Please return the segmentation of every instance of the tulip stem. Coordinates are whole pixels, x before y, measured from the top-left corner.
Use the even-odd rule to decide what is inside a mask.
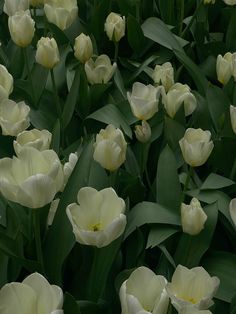
[[[28,76],[31,89],[31,94],[34,105],[35,103],[35,99],[36,101],[34,88],[33,81],[30,68],[28,55],[27,52],[27,47],[26,47],[22,49],[24,50],[23,51],[25,63],[27,70],[27,72]]]
[[[58,116],[60,119],[61,115],[62,111],[61,112],[60,102],[56,86],[54,72],[52,68],[50,71],[51,77],[53,88],[54,95],[57,111]]]
[[[191,19],[185,28],[182,32],[180,37],[183,38],[184,38],[186,34],[191,27],[198,13],[200,8],[201,8],[202,2],[203,1],[199,1],[199,2],[195,11],[194,14],[193,14]]]
[[[44,275],[45,274],[44,263],[42,251],[42,247],[40,231],[40,222],[39,209],[35,209],[37,210],[33,210],[33,221],[35,240],[37,256],[37,259],[41,267],[41,271]]]
[[[234,180],[236,169],[236,158],[235,158],[232,169],[230,175],[230,179],[233,180]]]
[[[190,166],[188,170],[186,179],[184,185],[183,191],[182,192],[180,205],[184,202],[185,198],[185,194],[188,188],[189,183],[192,175],[193,173],[193,168]]]
[[[184,14],[185,5],[184,7],[185,0],[179,0],[180,4],[180,12],[179,27],[179,35],[181,35],[183,26]]]
[[[119,46],[119,42],[114,41],[115,49],[114,60],[117,64],[118,56]]]

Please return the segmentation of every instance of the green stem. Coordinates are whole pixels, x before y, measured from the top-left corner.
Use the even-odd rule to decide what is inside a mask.
[[[60,119],[61,117],[62,112],[61,109],[59,97],[57,91],[55,80],[54,72],[52,68],[50,71],[52,81],[54,96],[57,110],[57,114]]]
[[[114,41],[115,49],[114,60],[117,64],[118,56],[119,46],[119,42]]]
[[[140,21],[140,3],[141,2],[137,1],[135,6],[136,12],[136,18],[139,23]]]
[[[184,14],[185,5],[184,7],[185,0],[180,0],[180,12],[179,27],[179,35],[181,35],[183,26]]]
[[[34,88],[33,81],[30,68],[28,55],[27,52],[27,47],[23,48],[23,50],[24,58],[27,70],[27,72],[30,84],[31,90],[31,94],[34,105],[35,105],[35,92]]]
[[[189,183],[193,172],[193,168],[190,166],[188,170],[187,177],[185,181],[184,187],[182,193],[181,197],[181,201],[180,206],[182,202],[183,203],[185,199],[185,194],[188,188]]]
[[[42,247],[40,231],[40,222],[39,209],[35,209],[37,210],[33,210],[33,223],[35,239],[36,249],[37,255],[37,259],[39,263],[41,268],[41,271],[44,275],[45,273],[44,262],[43,258]]]
[[[202,2],[201,0],[198,4],[196,9],[190,21],[186,26],[184,30],[182,32],[180,36],[180,37],[184,38],[186,34],[192,25],[198,13],[200,8],[201,8]]]
[[[232,169],[230,175],[230,179],[233,180],[234,180],[235,175],[236,171],[236,158],[235,158]]]
[[[109,180],[110,186],[114,188],[115,190],[116,185],[116,181],[119,169],[116,170],[111,172],[110,171]]]

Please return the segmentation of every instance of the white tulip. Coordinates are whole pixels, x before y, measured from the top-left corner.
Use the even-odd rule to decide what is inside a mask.
[[[232,6],[236,4],[236,0],[223,0],[227,5],[231,5]]]
[[[51,226],[53,222],[55,215],[57,211],[57,210],[60,200],[58,197],[57,199],[56,199],[51,202],[48,214],[47,221],[47,226]]]
[[[69,205],[66,210],[67,215],[72,225],[74,234],[77,242],[87,245],[92,245],[100,248],[108,245],[117,238],[124,232],[126,224],[126,216],[124,215],[125,207],[125,203],[123,199],[118,197],[115,191],[111,188],[106,188],[100,191],[90,187],[84,187],[79,190],[77,198],[79,205],[75,203]]]
[[[159,85],[159,84],[163,85],[166,91],[168,91],[174,83],[174,70],[170,62],[167,62],[161,65],[156,65],[152,75],[154,82]]]
[[[143,120],[141,125],[136,125],[135,128],[135,133],[137,140],[143,143],[144,143],[148,142],[151,136],[151,128],[147,121]]]
[[[106,84],[112,77],[117,67],[116,63],[111,64],[111,60],[108,56],[103,54],[103,55],[98,56],[94,62],[92,58],[90,58],[85,64],[85,70],[87,77],[88,80],[90,84]]]
[[[121,38],[124,37],[125,33],[125,19],[124,15],[122,18],[119,14],[112,12],[107,16],[106,21],[104,27],[105,27],[105,31],[109,39],[109,40],[113,40],[116,42],[120,41]]]
[[[234,133],[236,134],[236,107],[231,105],[230,106],[230,113],[231,125]]]
[[[212,312],[208,310],[199,310],[195,308],[193,308],[185,307],[185,308],[178,312],[178,314],[212,314]]]
[[[217,77],[219,82],[221,82],[224,86],[230,79],[233,75],[236,80],[236,53],[233,53],[227,52],[224,56],[220,55],[217,56],[216,67]]]
[[[14,149],[17,155],[18,155],[22,148],[27,146],[28,147],[33,147],[40,151],[47,150],[49,149],[51,142],[52,135],[48,130],[44,130],[32,129],[33,130],[25,131],[19,133],[13,143]]]
[[[75,57],[81,62],[84,63],[90,59],[93,53],[93,47],[92,43],[91,38],[83,33],[82,33],[77,37],[75,38],[74,53]]]
[[[207,130],[208,131],[203,131],[202,129],[198,128],[199,129],[188,128],[185,133],[184,137],[179,141],[179,143],[183,156],[184,159],[186,163],[193,167],[201,166],[202,165],[206,162],[210,155],[213,149],[214,145],[212,141],[210,141],[211,136],[211,132]]]
[[[199,310],[205,310],[209,308],[214,303],[212,299],[216,292],[221,281],[216,277],[211,277],[203,267],[196,267],[189,269],[181,265],[178,265],[172,277],[172,282],[167,284],[167,291],[171,300],[172,305],[174,306],[177,311],[180,311],[187,307],[191,308],[195,308]]]
[[[0,104],[0,123],[2,130],[2,134],[5,135],[16,136],[21,132],[30,126],[29,117],[30,107],[25,104],[26,103],[22,101],[18,103],[8,99],[4,99]]]
[[[182,227],[184,232],[191,235],[195,235],[199,234],[204,227],[204,225],[207,219],[207,216],[203,210],[200,203],[197,198],[192,198],[192,199],[189,206],[183,203],[181,205],[181,221]]]
[[[62,166],[57,154],[52,150],[39,151],[32,147],[24,147],[19,153],[18,157],[0,159],[0,190],[4,197],[9,200],[31,208],[37,208],[42,207],[51,202],[56,194],[62,187],[64,180]]]
[[[12,16],[13,15],[18,11],[25,11],[29,9],[29,0],[5,0],[3,10],[8,16]]]
[[[44,10],[47,18],[49,22],[54,24],[62,30],[64,30],[70,26],[74,22],[78,15],[78,8],[77,1],[75,0],[45,0]]]
[[[235,227],[236,225],[236,198],[235,198],[231,200],[229,206],[229,211],[231,218],[234,223]]]
[[[22,283],[14,282],[6,284],[1,288],[0,293],[0,314],[7,314],[11,313],[18,314],[31,314],[35,313],[40,314],[62,314],[65,312],[62,310],[63,302],[63,293],[60,287],[55,285],[50,285],[46,279],[42,275],[38,273],[33,273],[24,279]]]
[[[64,178],[64,182],[62,190],[64,190],[65,187],[68,181],[68,180],[72,173],[75,167],[78,160],[78,156],[76,152],[75,153],[71,153],[69,156],[69,158],[68,162],[65,163],[63,167]]]
[[[127,97],[130,104],[133,115],[139,119],[140,120],[147,120],[153,117],[153,116],[158,110],[159,97],[162,90],[161,88],[157,88],[152,85],[145,85],[139,82],[135,82],[132,87],[132,92],[127,92]]]
[[[93,157],[95,161],[96,161],[104,168],[108,170],[113,171],[119,168],[124,162],[126,158],[126,154],[127,144],[125,140],[124,136],[122,132],[119,128],[116,128],[112,125],[108,125],[105,129],[101,129],[99,133],[96,136],[96,141],[94,145],[94,153]]]
[[[168,308],[169,302],[169,298],[165,289],[167,282],[163,276],[157,275],[152,271],[146,267],[142,266],[133,271],[129,278],[122,284],[119,292],[122,310],[122,314],[166,314]]]
[[[11,74],[8,71],[5,66],[0,64],[0,102],[3,100],[8,98],[10,94],[13,90],[13,78]]]
[[[190,87],[186,84],[176,83],[171,87],[166,95],[164,94],[162,98],[162,101],[166,110],[166,111],[171,118],[173,118],[183,103],[184,107],[185,116],[187,116],[193,113],[197,106],[197,102],[195,97],[190,91]]]
[[[10,34],[12,39],[15,44],[21,47],[27,47],[31,42],[34,36],[35,28],[35,23],[33,19],[31,18],[29,9],[26,11],[18,11],[13,15],[8,18],[8,25]]]
[[[37,44],[36,57],[35,55],[36,62],[43,66],[44,67],[50,69],[54,68],[57,63],[59,62],[60,58],[58,47],[56,42],[54,38],[42,37],[41,37]]]

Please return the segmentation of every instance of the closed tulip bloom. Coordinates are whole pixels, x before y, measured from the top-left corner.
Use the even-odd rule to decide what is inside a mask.
[[[101,129],[99,133],[96,136],[96,141],[94,145],[94,153],[93,157],[95,161],[96,161],[104,168],[110,171],[113,171],[119,168],[124,162],[126,158],[126,154],[127,144],[125,140],[124,136],[122,132],[119,128],[116,128],[112,125],[108,125],[105,129]]]
[[[78,15],[78,10],[77,1],[75,0],[45,0],[44,10],[47,18],[49,22],[54,24],[62,30],[64,30],[70,26],[74,22]]]
[[[220,55],[217,56],[216,69],[218,81],[224,85],[227,84],[230,79],[232,75],[236,78],[236,53],[233,53],[227,52],[224,56]]]
[[[171,118],[174,118],[175,115],[179,109],[182,104],[184,107],[185,116],[187,116],[193,113],[197,106],[197,102],[195,97],[191,92],[189,86],[186,84],[176,83],[171,87],[166,95],[164,94],[162,98],[162,101],[164,105],[166,111]]]
[[[8,16],[12,16],[13,15],[18,11],[25,11],[29,9],[29,0],[5,0],[3,10]]]
[[[4,99],[0,104],[0,123],[2,130],[2,134],[5,135],[16,136],[21,132],[28,128],[30,124],[29,119],[29,117],[30,107],[25,104],[26,103],[22,101],[18,103],[8,99]]]
[[[57,63],[59,62],[60,58],[58,47],[56,42],[54,38],[42,37],[41,37],[37,44],[36,57],[35,55],[36,61],[36,62],[43,66],[44,67],[50,69],[54,68]]]
[[[212,141],[210,140],[211,136],[211,132],[207,130],[205,131],[199,128],[198,129],[188,128],[185,133],[184,137],[179,141],[179,143],[183,156],[184,159],[186,163],[193,167],[201,166],[202,165],[206,162],[210,155],[213,149],[214,145]]]
[[[62,187],[64,180],[62,166],[57,154],[52,150],[39,151],[32,147],[25,147],[19,152],[18,157],[0,159],[0,190],[4,197],[9,200],[30,208],[38,208],[44,206],[52,201],[55,195]]]
[[[231,105],[230,106],[230,113],[231,125],[234,133],[236,134],[236,107]]]
[[[220,282],[217,277],[211,277],[203,267],[196,267],[189,269],[181,265],[178,265],[172,277],[172,282],[167,284],[167,291],[171,300],[172,305],[174,306],[177,311],[181,311],[187,307],[192,308],[199,310],[207,310],[214,303],[212,299],[216,292],[219,286]]]
[[[236,225],[236,198],[235,198],[231,200],[229,206],[229,211],[231,218],[234,223],[235,227]]]
[[[108,56],[103,54],[103,55],[98,56],[94,62],[92,58],[90,58],[85,64],[85,70],[89,83],[93,85],[94,84],[106,84],[112,77],[117,67],[116,63],[111,64],[111,60]]]
[[[236,0],[223,0],[227,5],[231,5],[231,6],[236,4]]]
[[[120,41],[121,38],[124,37],[125,33],[125,17],[121,17],[119,14],[112,12],[107,16],[105,24],[105,31],[110,41],[111,40],[112,40],[116,42]]]
[[[14,149],[17,155],[19,154],[23,147],[33,147],[40,151],[47,150],[49,149],[51,143],[52,135],[48,130],[44,130],[32,129],[33,130],[25,131],[19,133],[13,143]]]
[[[13,90],[13,78],[11,74],[8,71],[5,66],[0,64],[0,102],[5,99],[7,99]]]
[[[31,18],[29,10],[25,11],[19,11],[17,12],[13,15],[8,18],[8,25],[10,33],[12,39],[15,44],[21,47],[27,47],[31,42],[34,36],[35,28],[35,23],[33,19]]]
[[[163,276],[157,275],[152,271],[146,267],[142,266],[133,271],[129,278],[122,283],[119,294],[121,303],[122,314],[166,314],[168,308],[169,302],[169,298],[165,289],[167,282]]]
[[[74,236],[75,234],[76,241],[82,244],[95,246],[99,248],[106,246],[116,239],[124,232],[126,224],[126,216],[124,215],[125,207],[125,203],[123,199],[118,197],[115,191],[111,188],[106,188],[100,191],[90,187],[84,187],[79,190],[77,198],[79,205],[75,203],[69,205],[66,210],[67,215],[72,225]]]
[[[192,198],[192,199],[189,206],[183,203],[181,205],[181,221],[182,227],[184,232],[191,235],[195,235],[199,234],[204,227],[204,225],[207,219],[207,216],[203,210],[200,203],[197,198]]]
[[[63,293],[60,287],[55,285],[50,285],[46,279],[42,275],[38,273],[33,273],[24,279],[22,283],[14,282],[6,284],[1,288],[0,293],[0,310],[1,314],[7,314],[11,313],[18,314],[62,314],[65,312],[62,310],[63,302]]]
[[[174,83],[174,70],[170,62],[167,62],[161,65],[156,65],[152,76],[155,83],[159,85],[163,85],[166,91],[168,91]]]
[[[151,128],[147,121],[143,120],[141,125],[136,125],[135,128],[135,133],[137,140],[143,143],[144,143],[148,142],[151,136]]]
[[[74,50],[74,54],[77,59],[81,62],[84,63],[90,59],[93,53],[93,47],[92,42],[89,36],[88,36],[83,33],[81,33],[75,40]]]
[[[160,93],[160,89],[155,87],[152,85],[145,85],[139,82],[135,82],[132,87],[132,93],[128,92],[127,95],[128,100],[130,104],[133,115],[140,120],[147,120],[153,117],[153,116],[158,110],[159,97]]]

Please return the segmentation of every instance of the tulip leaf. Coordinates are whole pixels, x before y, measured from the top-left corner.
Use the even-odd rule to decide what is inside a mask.
[[[88,116],[87,119],[92,119],[108,124],[112,124],[116,127],[121,127],[129,138],[132,138],[132,132],[127,122],[125,117],[118,108],[118,107],[112,104],[110,104],[105,106],[93,113]]]
[[[229,179],[214,173],[211,173],[206,179],[202,185],[201,188],[201,190],[214,189],[219,189],[230,186],[235,184],[235,182]]]
[[[174,211],[175,212],[179,213],[180,208],[181,196],[181,188],[178,175],[177,169],[177,165],[174,154],[167,144],[167,146],[163,150],[160,155],[158,163],[157,172],[156,182],[157,190],[157,202],[162,205]]]
[[[52,149],[56,152],[59,153],[60,147],[60,136],[61,132],[60,121],[61,120],[57,119],[53,129],[52,134],[51,148]]]
[[[177,248],[174,258],[177,265],[180,264],[190,268],[198,266],[200,261],[202,257],[209,248],[213,237],[217,221],[218,213],[218,207],[216,203],[204,207],[204,210],[207,215],[207,219],[203,230],[199,234],[194,236],[183,233],[179,242]]]
[[[179,228],[168,226],[156,225],[158,226],[152,226],[150,231],[148,237],[146,248],[152,248],[157,246],[173,235],[179,231]]]
[[[118,68],[117,68],[114,75],[114,81],[118,89],[125,100],[127,99],[127,95],[126,95],[127,93],[124,86],[123,79],[120,72]]]
[[[202,266],[213,276],[217,276],[220,280],[220,285],[216,295],[216,297],[223,301],[230,302],[233,297],[234,297],[236,289],[236,282],[234,279],[236,275],[236,255],[228,252],[219,251],[215,251],[210,253],[204,258],[202,262]]]
[[[173,211],[158,204],[150,202],[142,202],[138,204],[129,212],[127,219],[127,226],[125,234],[125,238],[127,238],[136,228],[144,225],[145,224],[155,223],[175,225],[179,226],[180,224],[180,219],[179,214]]]
[[[147,48],[145,46],[145,39],[142,28],[141,28],[139,23],[136,18],[135,18],[131,15],[129,15],[127,19],[127,35],[129,44],[134,51],[135,52],[137,53],[137,51],[139,56],[143,50],[143,49]]]
[[[63,304],[64,314],[81,314],[78,303],[76,301],[73,296],[68,293],[65,293],[64,303]]]

